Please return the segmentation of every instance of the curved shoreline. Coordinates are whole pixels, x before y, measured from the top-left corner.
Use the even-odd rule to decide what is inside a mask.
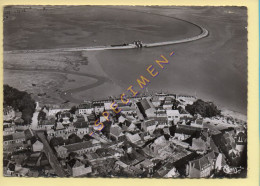
[[[4,53],[42,53],[61,52],[65,52],[84,51],[91,51],[110,50],[117,50],[130,49],[139,48],[134,44],[129,44],[125,46],[113,46],[109,45],[89,47],[80,47],[66,48],[50,49],[46,49],[26,50],[18,50],[4,51]],[[197,27],[201,30],[201,34],[192,37],[176,40],[151,43],[143,43],[143,48],[147,48],[154,47],[170,45],[184,43],[198,40],[208,36],[209,35],[209,31],[201,26],[197,24],[193,23],[189,21],[174,17],[158,14],[139,11],[129,10],[123,9],[119,9],[115,8],[118,10],[130,11],[135,12],[147,14],[150,14],[159,16],[166,17],[182,21],[193,25]],[[103,7],[98,7],[101,8]]]
[[[73,97],[72,94],[78,92],[79,92],[93,88],[103,84],[103,83],[108,81],[109,80],[105,77],[94,75],[87,73],[76,72],[70,71],[64,71],[53,69],[34,69],[14,68],[4,68],[8,70],[31,71],[43,72],[60,73],[70,74],[89,77],[93,78],[97,80],[96,82],[89,85],[82,86],[77,88],[70,89],[62,92],[60,96],[65,101],[69,101],[75,103],[80,103],[83,101],[81,100]],[[122,46],[107,46],[85,47],[64,48],[52,49],[47,49],[25,50],[20,50],[4,51],[4,53],[41,53],[62,52],[85,51],[90,51],[111,50],[115,50],[130,49],[139,48],[134,44],[128,44],[130,45]],[[160,42],[150,43],[144,43],[142,44],[143,48],[148,48],[162,46],[170,45],[189,42],[198,40],[208,36],[209,32],[204,28],[192,22],[173,17],[170,16],[153,13],[138,11],[122,9],[116,9],[119,10],[128,11],[132,11],[145,14],[150,14],[175,19],[186,22],[193,25],[197,27],[201,30],[201,34],[191,37],[177,40]],[[104,7],[100,7],[98,8],[102,8]]]
[[[91,51],[110,50],[116,50],[131,49],[138,48],[137,46],[133,44],[130,44],[126,46],[115,46],[117,47],[109,46],[105,46],[87,47],[67,48],[51,49],[47,49],[27,50],[20,50],[4,51],[4,53],[42,53],[61,52],[67,52],[86,51]],[[177,40],[160,42],[152,43],[143,43],[143,48],[148,48],[162,46],[177,44],[189,42],[198,40],[208,36],[209,32],[205,28],[201,27],[200,26],[201,32],[201,34],[188,38]]]

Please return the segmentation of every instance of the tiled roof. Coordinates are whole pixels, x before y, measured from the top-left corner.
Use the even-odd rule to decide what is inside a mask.
[[[110,133],[115,136],[118,137],[119,137],[122,132],[122,129],[118,126],[112,126],[110,129]]]
[[[93,103],[93,106],[96,107],[103,107],[104,105],[104,103]]]
[[[144,123],[147,127],[150,126],[155,125],[155,121],[153,120],[148,120],[144,121]]]
[[[148,103],[147,99],[144,99],[140,101],[141,104],[145,111],[146,110],[148,109],[151,108],[150,104]]]
[[[138,134],[131,135],[130,133],[128,133],[126,134],[126,135],[132,143],[134,143],[142,139],[141,138]]]
[[[91,142],[87,141],[84,142],[76,143],[64,146],[62,146],[68,150],[68,152],[72,152],[77,151],[79,150],[88,148],[93,147],[93,144]]]
[[[21,139],[25,138],[25,136],[24,132],[19,132],[11,134],[13,135],[13,139],[16,140],[17,139]]]
[[[82,121],[84,122],[78,121],[76,122],[72,125],[76,128],[87,128],[88,124],[88,122]]]
[[[154,96],[152,99],[152,102],[156,102],[160,101],[159,97],[158,96]]]
[[[173,98],[169,97],[165,97],[165,101],[173,101]]]
[[[8,141],[13,140],[13,136],[11,135],[6,135],[4,136],[3,137],[3,141]]]
[[[201,170],[210,165],[210,164],[209,160],[205,157],[203,157],[201,158],[196,160],[190,161],[191,165],[198,170]]]
[[[186,125],[177,125],[175,133],[179,133],[184,134],[191,135],[196,132],[201,130],[202,129],[198,128]]]
[[[68,149],[62,146],[57,146],[59,147],[55,147],[56,151],[56,152],[65,151]]]
[[[146,159],[139,164],[147,168],[148,167],[153,165],[153,162],[151,160],[147,159]]]
[[[78,109],[90,109],[94,106],[90,103],[87,103],[79,105]]]

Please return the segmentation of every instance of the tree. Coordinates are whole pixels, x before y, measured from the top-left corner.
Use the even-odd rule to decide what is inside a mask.
[[[46,118],[46,113],[41,110],[38,115],[38,121],[41,120],[45,120]]]
[[[89,141],[95,138],[93,138],[93,137],[88,134],[86,134],[83,136],[83,140],[85,141]]]
[[[73,133],[74,134],[71,134],[68,138],[70,144],[82,142],[82,141],[77,135]]]
[[[71,107],[71,108],[69,112],[72,114],[76,114],[75,113],[77,109],[77,108],[78,107],[75,106]]]
[[[213,117],[219,115],[220,115],[221,112],[217,108],[212,102],[204,102],[203,100],[199,99],[192,104],[193,105],[188,104],[185,108],[191,115],[199,114],[203,117]]]
[[[20,91],[14,88],[7,85],[4,85],[4,107],[7,106],[11,106],[15,109],[13,110],[18,110],[22,112],[22,116],[21,117],[24,121],[27,124],[31,123],[31,119],[35,110],[36,104],[35,102],[28,93],[24,91]]]
[[[72,117],[70,117],[69,120],[71,122],[73,122],[74,118]]]
[[[178,100],[174,100],[173,103],[172,109],[175,110],[177,109],[180,103]]]

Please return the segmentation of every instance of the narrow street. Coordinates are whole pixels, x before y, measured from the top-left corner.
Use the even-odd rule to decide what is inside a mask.
[[[50,164],[54,170],[58,177],[66,177],[67,174],[58,160],[52,149],[49,144],[43,132],[36,132],[37,136],[39,137],[42,142],[44,146],[44,151],[48,159]]]
[[[39,112],[35,111],[37,112],[34,112],[32,119],[31,127],[33,130],[37,130],[38,124],[38,116]]]

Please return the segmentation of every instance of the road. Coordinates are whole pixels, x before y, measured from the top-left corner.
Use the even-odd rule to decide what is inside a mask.
[[[58,177],[66,177],[67,175],[67,174],[64,170],[57,158],[52,149],[47,141],[47,140],[43,132],[36,132],[37,135],[40,139],[44,146],[44,151],[48,159],[50,164],[54,170]]]
[[[37,112],[34,112],[32,119],[31,127],[33,130],[37,130],[38,124],[38,116],[39,112],[35,111]]]
[[[27,50],[18,50],[8,51],[4,51],[4,53],[42,53],[61,52],[67,52],[86,51],[91,51],[110,50],[118,50],[133,49],[138,48],[137,46],[133,44],[128,44],[130,45],[122,46],[106,46],[86,47],[80,47],[68,48],[48,49]],[[152,43],[144,43],[142,44],[143,48],[148,48],[161,46],[177,44],[189,42],[198,40],[208,36],[209,31],[204,28],[200,27],[201,29],[201,33],[198,35],[193,37],[181,39],[179,40],[168,41]]]

